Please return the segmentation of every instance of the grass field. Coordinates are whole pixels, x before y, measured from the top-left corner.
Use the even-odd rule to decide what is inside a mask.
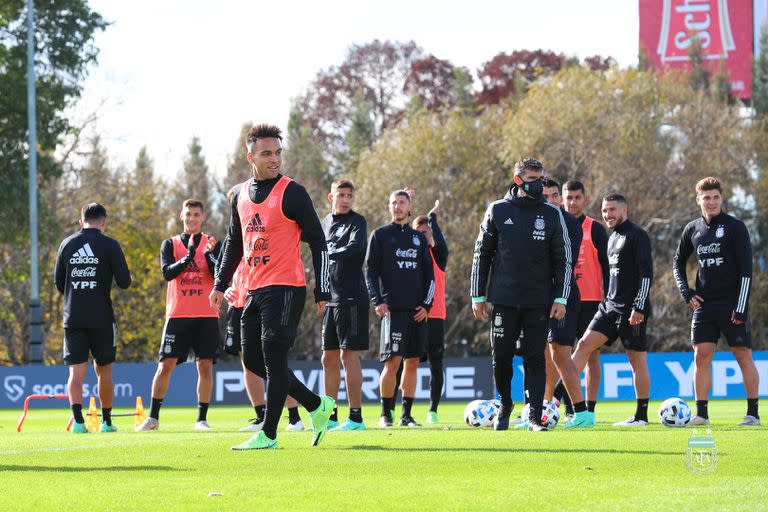
[[[693,428],[667,429],[656,423],[644,429],[619,429],[608,426],[633,414],[634,403],[598,403],[598,428],[571,432],[560,429],[542,433],[472,429],[462,423],[462,404],[441,404],[441,424],[435,427],[376,429],[360,432],[330,433],[319,447],[310,447],[310,432],[282,432],[279,436],[280,450],[233,452],[229,448],[249,437],[237,431],[248,417],[248,407],[214,407],[208,415],[215,432],[192,432],[196,409],[164,407],[159,432],[133,433],[129,419],[117,418],[119,433],[76,435],[64,432],[68,411],[32,409],[20,435],[15,430],[20,411],[0,411],[0,480],[3,484],[0,510],[102,511],[107,510],[312,510],[512,510],[535,507],[539,510],[768,510],[768,428],[736,428],[744,412],[744,401],[714,401],[709,406],[717,452],[717,467],[711,475],[689,471],[684,454]],[[376,424],[379,409],[372,403],[363,409],[369,428]],[[426,415],[426,404],[416,404],[413,411],[418,420]],[[659,403],[650,403],[654,416]]]

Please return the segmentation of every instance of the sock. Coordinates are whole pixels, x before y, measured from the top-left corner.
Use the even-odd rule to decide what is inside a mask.
[[[596,408],[597,401],[592,401],[588,400],[586,401],[587,409],[590,412],[595,412],[595,406]]]
[[[82,404],[72,404],[71,406],[72,414],[74,421],[80,424],[84,423],[85,421],[82,412]]]
[[[159,413],[163,400],[162,398],[158,399],[152,398],[151,408],[150,412],[149,417],[156,419],[154,420],[159,420]]]
[[[636,411],[634,417],[636,421],[648,421],[648,417],[647,413],[649,400],[650,399],[647,398],[643,399],[637,399]]]
[[[571,405],[575,413],[587,411],[588,409],[587,405],[585,401],[582,401]]]
[[[289,417],[289,421],[291,424],[295,424],[302,420],[301,419],[299,413],[298,407],[293,407],[288,409]]]
[[[566,389],[562,381],[558,381],[555,387],[553,394],[553,398],[557,399],[562,403],[566,403],[566,399],[568,396]]]
[[[442,390],[444,383],[443,363],[442,358],[438,359],[430,360],[430,404],[429,411],[437,412],[438,407],[441,397]]]
[[[334,407],[332,414],[329,419],[331,421],[338,421],[338,408],[336,407]]]
[[[405,397],[405,395],[402,399],[402,412],[401,417],[405,418],[408,417],[408,418],[412,417],[411,410],[414,398],[412,397]]]
[[[704,419],[708,419],[708,400],[696,400],[696,411],[697,409],[696,415]]]
[[[256,405],[258,406],[254,406],[254,408],[256,415],[256,423],[260,423],[264,421],[265,408],[267,407],[264,405]]]
[[[207,403],[199,402],[198,407],[198,412],[197,421],[207,421],[207,414],[209,403]]]
[[[394,397],[381,397],[381,404],[382,408],[381,415],[383,417],[391,418],[394,401]]]
[[[349,417],[350,420],[358,423],[362,423],[363,421],[362,417],[361,408],[350,408]]]
[[[112,426],[112,419],[111,414],[112,408],[102,408],[102,422],[108,426]]]
[[[758,410],[758,398],[751,398],[753,399],[747,398],[747,415],[749,415],[759,419]]]

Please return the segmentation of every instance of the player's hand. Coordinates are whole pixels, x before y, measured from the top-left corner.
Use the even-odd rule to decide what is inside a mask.
[[[383,303],[384,304],[380,304],[375,307],[375,313],[378,317],[383,318],[389,312],[387,304]]]
[[[488,316],[488,307],[486,302],[473,302],[472,307],[473,314],[476,319],[482,321],[487,320]]]
[[[224,299],[224,293],[213,289],[209,296],[209,301],[212,308],[217,311],[220,309]]]
[[[207,243],[205,247],[205,253],[211,253],[215,247],[217,242],[215,238],[211,237]]]
[[[414,207],[415,198],[416,190],[412,188],[408,187],[404,189],[409,196],[410,200],[410,211],[413,211]]]
[[[224,293],[224,295],[225,299],[229,302],[233,302],[237,299],[237,294],[234,288],[233,287],[229,287]]]
[[[423,307],[420,306],[415,309],[416,313],[413,318],[416,322],[421,322],[426,320],[428,316],[428,311]]]
[[[429,211],[428,216],[434,214],[437,216],[440,212],[440,207],[439,200],[436,200],[435,203],[434,207]]]
[[[704,301],[704,299],[696,294],[688,301],[688,306],[691,310],[695,310],[701,307]]]
[[[196,248],[194,244],[194,235],[190,235],[187,248],[188,250],[188,255],[189,259],[194,258],[196,252]]]
[[[736,319],[736,314],[735,309],[732,313],[731,318],[731,322],[735,325],[741,325],[745,322],[744,321]]]
[[[549,317],[555,319],[559,321],[565,316],[566,312],[566,306],[562,304],[558,303],[553,303],[551,308]]]
[[[638,311],[633,309],[629,318],[629,324],[632,325],[638,325],[644,322],[644,314],[639,312]]]
[[[318,317],[321,318],[324,316],[326,308],[328,301],[320,301],[316,303],[316,312]]]

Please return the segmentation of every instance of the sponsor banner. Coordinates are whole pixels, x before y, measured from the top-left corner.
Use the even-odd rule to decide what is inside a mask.
[[[639,0],[640,28],[640,50],[644,52],[650,65],[657,69],[691,69],[688,53],[694,39],[699,40],[705,65],[714,75],[722,64],[729,76],[734,97],[748,100],[751,96],[751,71],[754,27],[753,10],[753,0]]]
[[[0,408],[21,408],[25,397],[31,394],[66,394],[67,366],[34,366],[0,367]],[[467,402],[477,398],[491,398],[495,393],[490,357],[472,357],[468,358],[445,358],[445,382],[442,395],[445,400]],[[648,353],[648,360],[651,379],[651,400],[661,400],[675,395],[687,400],[693,398],[693,353]],[[149,405],[151,384],[157,365],[153,363],[118,363],[113,365],[116,407],[133,407],[137,396],[142,396],[145,406]],[[631,368],[624,354],[606,354],[601,356],[602,376],[599,400],[635,400]],[[726,398],[733,399],[745,397],[740,370],[731,352],[716,352],[713,363],[711,398]],[[214,366],[214,384],[212,404],[248,404],[241,366],[236,363],[221,363]],[[164,405],[196,406],[196,370],[194,364],[182,364],[175,369]],[[292,361],[290,366],[297,377],[316,393],[323,393],[322,369],[319,361]],[[363,394],[364,402],[379,401],[378,385],[382,364],[374,360],[363,360]],[[768,398],[768,351],[754,351],[754,356],[760,378],[759,396]],[[419,368],[415,399],[429,400],[429,367],[425,364]],[[514,362],[515,369],[512,387],[514,401],[523,401],[523,362],[518,356]],[[83,390],[85,404],[96,392],[96,376],[90,368]],[[34,403],[32,407],[67,407],[67,400],[56,400],[43,403]],[[338,400],[347,400],[343,374]]]

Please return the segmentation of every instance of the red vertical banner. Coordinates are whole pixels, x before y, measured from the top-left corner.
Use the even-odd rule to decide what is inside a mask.
[[[673,69],[690,69],[689,50],[694,39],[698,40],[706,66],[713,74],[717,72],[721,62],[730,79],[733,95],[741,100],[751,98],[751,65],[753,50],[753,0],[639,0],[640,30],[640,48],[645,54],[650,65],[658,70]]]

